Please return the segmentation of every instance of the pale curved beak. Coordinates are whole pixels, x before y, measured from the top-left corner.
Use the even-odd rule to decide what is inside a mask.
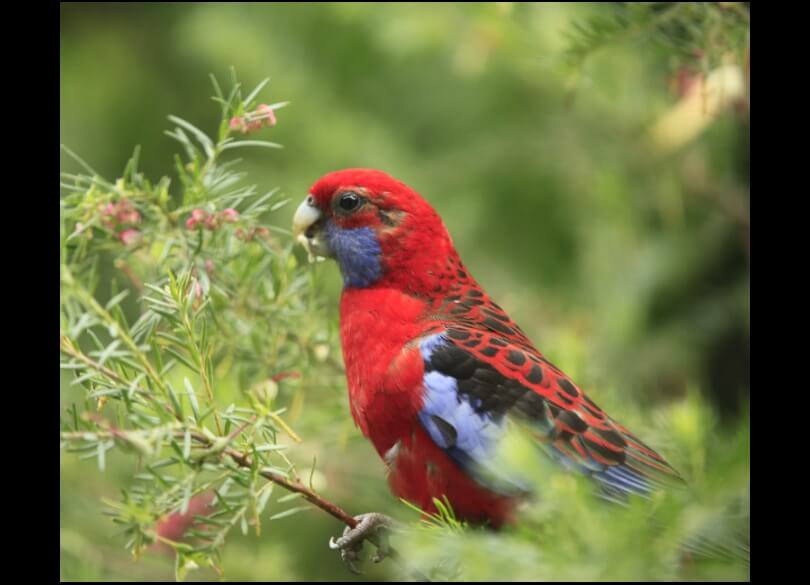
[[[293,218],[293,235],[299,242],[303,243],[302,236],[306,239],[305,232],[319,220],[322,215],[310,194],[298,207]]]
[[[293,237],[304,246],[308,253],[311,261],[316,257],[329,257],[333,255],[324,237],[323,230],[322,213],[311,194],[303,201],[298,207],[293,218]]]

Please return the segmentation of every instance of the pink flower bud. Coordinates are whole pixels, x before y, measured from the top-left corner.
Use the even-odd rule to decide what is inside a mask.
[[[137,210],[132,210],[134,211],[120,212],[120,210],[117,216],[118,223],[123,224],[138,224],[141,220],[141,216]]]
[[[217,215],[209,215],[204,221],[204,228],[208,230],[212,231],[216,230],[219,226],[219,221]]]
[[[156,533],[165,539],[177,542],[183,540],[187,532],[193,527],[202,528],[206,522],[198,520],[196,516],[207,516],[214,511],[215,492],[207,491],[190,498],[186,513],[177,512],[160,518],[156,526]],[[158,550],[171,554],[174,550],[159,540],[154,546]]]
[[[267,121],[267,126],[271,127],[276,125],[277,121],[274,111],[271,107],[265,104],[260,104],[257,108],[256,112],[262,114],[264,119]]]
[[[244,121],[242,117],[237,116],[231,118],[229,122],[229,126],[231,130],[236,130],[244,132],[245,130],[245,125]]]
[[[702,74],[682,67],[673,77],[672,85],[675,94],[680,98],[686,97],[696,89],[699,88],[702,80]]]
[[[232,208],[227,208],[220,213],[220,217],[222,221],[229,223],[233,222],[238,221],[240,215],[238,211]]]
[[[138,244],[142,241],[142,234],[137,230],[133,228],[129,228],[119,233],[118,236],[119,240],[127,247],[132,247]]]
[[[197,229],[197,226],[199,222],[192,217],[190,217],[185,221],[185,226],[187,230],[193,230]]]
[[[255,131],[261,129],[262,125],[262,120],[250,120],[242,130],[243,133],[247,133]]]
[[[113,218],[116,208],[112,203],[108,203],[105,205],[100,205],[100,211],[102,224],[111,229],[114,226],[115,222]]]
[[[207,259],[204,264],[206,270],[209,274],[213,273],[215,266],[214,262],[210,259]]]
[[[198,209],[194,209],[191,213],[191,217],[196,220],[199,221],[204,220],[207,216],[208,218],[208,214],[204,209],[196,208]]]

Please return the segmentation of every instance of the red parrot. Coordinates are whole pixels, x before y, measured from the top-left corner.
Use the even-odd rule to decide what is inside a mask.
[[[497,527],[513,521],[514,506],[527,494],[518,481],[500,478],[495,452],[510,422],[525,427],[554,460],[571,470],[591,476],[603,495],[618,500],[629,494],[647,494],[667,478],[679,479],[677,472],[651,448],[600,409],[570,378],[546,359],[498,304],[481,288],[463,264],[439,215],[421,196],[405,184],[378,170],[348,169],[327,174],[315,183],[294,215],[294,233],[312,254],[337,260],[344,282],[340,305],[340,329],[352,417],[387,465],[392,492],[431,513],[436,510],[432,499],[446,497],[458,518]],[[336,548],[352,546],[381,515],[367,515],[359,532],[348,530]]]

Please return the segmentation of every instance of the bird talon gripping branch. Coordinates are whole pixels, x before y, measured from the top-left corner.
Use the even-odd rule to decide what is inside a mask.
[[[342,560],[355,574],[360,574],[356,564],[359,560],[363,544],[367,540],[371,541],[378,549],[372,558],[372,562],[379,563],[389,555],[388,536],[384,530],[394,527],[394,521],[388,516],[378,513],[368,513],[355,516],[359,523],[353,528],[347,526],[344,530],[343,535],[336,540],[332,536],[329,541],[329,547],[333,550],[340,550]]]

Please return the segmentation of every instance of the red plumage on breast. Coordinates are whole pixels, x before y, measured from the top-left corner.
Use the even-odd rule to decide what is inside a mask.
[[[393,289],[366,289],[346,289],[342,295],[340,331],[352,416],[365,436],[369,438],[382,457],[400,438],[409,432],[421,404],[419,389],[422,383],[423,365],[418,349],[407,345],[424,330],[417,319],[424,311],[424,303]]]
[[[436,511],[433,500],[446,497],[451,503],[455,514],[462,519],[498,526],[511,520],[515,501],[486,489],[471,478],[440,448],[435,444],[420,425],[417,414],[423,405],[424,362],[415,341],[439,327],[440,322],[423,320],[422,316],[431,314],[431,304],[389,288],[345,289],[341,301],[341,339],[349,391],[350,407],[354,420],[385,462],[389,472],[389,484],[394,494],[417,505],[430,514]]]

